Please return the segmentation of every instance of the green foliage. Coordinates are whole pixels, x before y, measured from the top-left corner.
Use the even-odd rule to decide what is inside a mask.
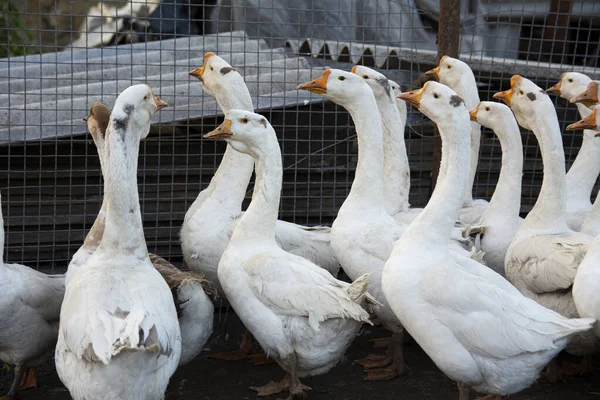
[[[25,15],[21,13],[17,4],[17,0],[0,0],[0,58],[5,58],[11,56],[21,56],[27,54],[27,46],[28,42],[31,37],[31,33],[26,30]]]

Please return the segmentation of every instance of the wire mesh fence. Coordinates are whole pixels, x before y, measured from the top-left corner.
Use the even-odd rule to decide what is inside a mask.
[[[224,149],[223,144],[201,139],[201,134],[217,126],[222,115],[217,104],[187,72],[203,64],[203,52],[212,51],[225,59],[245,77],[256,109],[268,117],[278,133],[284,157],[284,179],[280,218],[304,224],[330,224],[349,191],[358,154],[353,125],[345,109],[296,90],[297,85],[318,76],[324,66],[348,70],[356,63],[378,68],[406,90],[416,84],[422,73],[436,64],[436,34],[440,16],[438,0],[303,0],[297,1],[235,0],[115,0],[109,1],[31,0],[21,1],[7,0],[0,5],[0,105],[0,185],[6,232],[5,259],[49,271],[63,272],[96,217],[102,198],[102,181],[97,152],[82,120],[95,100],[111,106],[119,92],[129,85],[146,82],[171,106],[159,113],[149,136],[142,144],[139,167],[139,188],[148,249],[181,264],[179,233],[186,210],[213,175]],[[556,83],[562,72],[577,70],[599,80],[600,3],[595,1],[549,0],[464,0],[461,4],[461,58],[473,67],[483,101],[507,86],[513,72],[526,76],[544,88]],[[430,195],[435,146],[432,123],[410,110],[405,136],[411,169],[411,205],[424,206]],[[484,131],[474,197],[490,199],[497,180],[501,160],[500,145],[491,132]],[[525,213],[535,201],[541,184],[542,163],[534,136],[523,131],[525,154],[522,207]],[[581,144],[581,134],[564,132],[567,167],[573,161]],[[578,119],[576,109],[563,100],[556,101],[561,127]]]

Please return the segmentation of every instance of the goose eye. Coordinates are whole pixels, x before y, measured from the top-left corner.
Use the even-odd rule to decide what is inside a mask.
[[[148,99],[148,95],[145,95],[143,99],[145,101],[149,100]]]
[[[436,93],[435,94],[434,92],[433,97],[437,99],[439,98],[439,95]]]
[[[490,107],[485,107],[486,112],[487,111],[490,111]]]
[[[214,69],[212,65],[210,67],[211,72],[212,71],[214,71]]]
[[[573,79],[571,78],[567,80],[569,81],[568,82],[572,83],[573,81]]]
[[[447,68],[450,69],[451,69],[451,65],[448,65]]]
[[[365,79],[368,79],[370,77],[367,75],[363,75],[364,80]]]
[[[248,119],[247,118],[243,118],[239,120],[241,121],[240,122],[244,124],[248,123]]]
[[[338,80],[343,81],[346,79],[344,76],[340,76],[339,75]]]
[[[519,94],[522,95],[525,93],[521,90],[519,90]]]

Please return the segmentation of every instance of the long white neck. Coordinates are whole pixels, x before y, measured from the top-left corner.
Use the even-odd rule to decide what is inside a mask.
[[[205,199],[207,192],[211,198],[218,200],[220,208],[227,208],[235,212],[240,211],[253,170],[254,164],[253,158],[235,150],[228,144],[220,164],[208,187],[199,194],[197,201]],[[240,75],[239,80],[233,84],[220,87],[215,91],[215,97],[220,107],[224,113],[232,109],[239,109],[253,112],[254,109],[249,91]]]
[[[442,165],[445,169],[444,174],[440,173],[433,193],[426,207],[408,227],[403,235],[421,240],[425,243],[442,246],[447,246],[450,235],[462,207],[464,188],[468,183],[469,172],[467,168],[470,157],[469,116],[466,111],[462,113],[453,113],[438,124],[438,129],[442,139]]]
[[[406,113],[403,117],[399,111],[395,99],[390,95],[376,97],[377,105],[381,115],[381,120],[383,128],[383,151],[385,206],[388,213],[393,215],[400,211],[408,211],[409,207],[408,199],[410,190],[410,172],[406,148],[404,138],[404,132],[406,120]]]
[[[147,257],[147,249],[143,229],[137,183],[137,171],[140,140],[139,136],[133,133],[118,129],[112,129],[109,125],[109,134],[107,135],[105,151],[106,161],[111,167],[105,171],[105,183],[107,203],[106,223],[102,240],[99,246],[99,250],[103,249],[114,254],[133,255],[140,259]]]
[[[529,115],[530,125],[539,143],[543,162],[543,179],[540,194],[533,208],[526,217],[525,224],[528,228],[538,230],[545,233],[559,233],[568,231],[565,215],[566,205],[566,183],[565,160],[561,134],[555,109],[551,103],[546,104],[543,100],[539,100],[541,109]]]
[[[520,211],[520,205],[523,162],[523,150],[519,128],[514,118],[501,120],[495,128],[495,132],[500,142],[502,153],[502,162],[500,174],[497,185],[485,215],[490,216],[518,215]]]
[[[254,241],[261,243],[268,241],[275,243],[275,230],[278,214],[282,181],[282,167],[281,152],[274,131],[272,136],[265,142],[255,160],[256,170],[256,181],[251,202],[248,208],[238,223],[231,238],[231,243],[242,241]]]
[[[347,201],[359,202],[374,210],[379,208],[385,209],[383,182],[383,150],[382,125],[379,111],[373,93],[370,91],[363,96],[358,104],[350,104],[345,106],[354,121],[357,133],[358,147],[358,160],[353,183]]]
[[[478,164],[481,136],[481,128],[479,124],[475,122],[470,122],[470,146],[471,150],[470,161],[470,170],[468,183],[464,190],[463,206],[469,206],[473,203],[472,191]],[[460,82],[457,84],[442,82],[450,87],[462,98],[467,109],[470,110],[476,108],[480,100],[476,82],[472,72],[462,74]]]
[[[600,196],[597,196],[588,215],[586,217],[581,227],[581,232],[594,236],[600,236]]]
[[[590,201],[592,191],[597,178],[600,173],[600,141],[594,137],[596,131],[588,130],[584,130],[582,145],[578,154],[566,176],[566,186],[568,202],[576,202],[584,200]],[[577,104],[581,118],[585,118],[591,113],[590,109],[581,104]]]

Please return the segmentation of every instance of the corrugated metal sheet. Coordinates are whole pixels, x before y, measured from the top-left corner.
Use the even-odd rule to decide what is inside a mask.
[[[286,55],[284,48],[270,49],[264,41],[249,39],[243,31],[87,50],[76,50],[17,58],[0,62],[0,143],[29,141],[85,134],[87,130],[82,118],[94,101],[102,101],[111,108],[118,93],[134,83],[146,83],[171,106],[156,115],[155,123],[168,124],[216,115],[221,112],[213,99],[204,93],[196,79],[188,76],[189,70],[202,65],[205,51],[214,51],[237,67],[244,76],[258,109],[277,108],[283,105],[305,104],[323,99],[296,90],[297,82],[309,80],[315,73],[304,58]]]
[[[437,55],[436,51],[397,47],[382,45],[375,45],[353,42],[343,42],[314,39],[306,39],[304,40],[288,40],[285,45],[294,53],[300,55],[306,55],[338,61],[390,69],[398,69],[402,62],[415,63],[427,65],[437,65]],[[545,62],[537,62],[527,61],[510,58],[488,57],[477,54],[461,54],[460,59],[468,63],[477,76],[478,72],[517,74],[533,77],[559,79],[563,72],[572,71],[584,73],[594,79],[600,79],[600,71],[593,67],[567,65]]]

